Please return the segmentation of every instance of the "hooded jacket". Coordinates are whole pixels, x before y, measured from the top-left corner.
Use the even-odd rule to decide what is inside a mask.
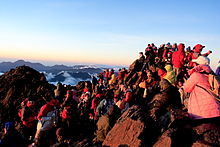
[[[43,118],[41,117],[47,116],[48,112],[53,111],[55,106],[58,106],[59,105],[59,101],[55,99],[52,100],[46,104],[42,106],[38,114],[37,119],[40,120]]]
[[[182,68],[184,65],[185,52],[184,49],[185,48],[184,43],[183,45],[182,43],[178,45],[178,50],[177,51],[173,53],[172,58],[172,63],[175,68]]]
[[[185,92],[189,92],[190,94],[189,100],[188,103],[188,112],[192,119],[199,119],[208,118],[219,117],[220,115],[220,104],[219,102],[215,100],[215,98],[206,91],[203,89],[195,85],[198,85],[206,89],[210,89],[210,85],[208,79],[208,74],[204,74],[204,72],[206,73],[210,73],[212,72],[209,66],[207,65],[200,65],[198,66],[197,66],[189,72],[191,75],[187,81],[185,82],[183,87]]]
[[[164,79],[166,79],[172,84],[174,84],[176,81],[176,77],[175,73],[172,69],[172,66],[170,65],[166,65],[165,68],[167,72],[165,76],[164,75]]]

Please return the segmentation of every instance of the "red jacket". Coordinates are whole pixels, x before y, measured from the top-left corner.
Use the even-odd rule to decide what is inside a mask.
[[[178,68],[182,68],[184,65],[185,52],[184,49],[185,48],[184,43],[183,45],[182,43],[178,45],[178,50],[177,51],[173,53],[172,58],[172,63],[174,67]]]
[[[71,112],[70,108],[71,110],[71,106],[67,106],[69,107],[65,107],[62,112],[61,116],[64,120],[65,119],[71,118],[70,110]]]
[[[56,99],[52,100],[48,103],[42,106],[38,114],[37,119],[40,120],[43,118],[41,117],[47,116],[47,113],[54,110],[54,106],[58,106],[59,104],[58,100],[54,100]]]
[[[192,67],[194,67],[196,65],[195,62],[192,62],[192,59],[197,59],[200,55],[207,56],[211,53],[210,51],[206,52],[208,53],[202,54],[201,55],[202,49],[205,47],[200,44],[197,44],[197,45],[193,47],[193,52],[190,52],[187,57],[188,62],[189,60],[189,65],[187,66]]]

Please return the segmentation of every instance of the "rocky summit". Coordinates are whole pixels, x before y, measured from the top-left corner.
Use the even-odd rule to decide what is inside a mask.
[[[33,69],[27,66],[20,66],[7,72],[0,76],[0,124],[1,124],[8,121],[18,121],[18,109],[20,109],[21,102],[26,98],[30,98],[37,101],[37,105],[39,108],[53,97],[53,93],[54,85],[49,84],[44,75]]]

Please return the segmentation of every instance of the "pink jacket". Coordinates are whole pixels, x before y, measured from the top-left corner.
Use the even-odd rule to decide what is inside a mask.
[[[208,75],[203,74],[198,72],[199,71],[195,71],[195,73],[194,71],[186,82],[185,81],[184,88],[185,92],[189,92],[190,93],[190,97],[188,103],[188,112],[192,119],[196,119],[209,118],[216,117],[220,116],[220,103],[217,101],[216,101],[214,97],[204,90],[197,86],[195,85],[199,85],[207,89],[211,88],[210,87],[208,80]]]

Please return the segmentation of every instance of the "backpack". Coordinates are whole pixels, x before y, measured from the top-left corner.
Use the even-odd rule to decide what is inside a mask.
[[[58,119],[59,121],[58,116],[58,112],[59,110],[55,108],[55,109],[47,113],[47,116],[43,117],[42,116],[42,120],[39,120],[37,126],[37,130],[45,131],[48,130],[52,129],[54,126],[55,128],[58,123]]]
[[[220,96],[220,76],[215,75],[213,74],[209,74],[208,77],[209,83],[211,87],[210,91],[212,92],[214,96],[219,98]]]
[[[103,115],[107,113],[109,109],[114,103],[111,99],[104,99],[102,111],[101,109],[102,112],[101,112]]]

